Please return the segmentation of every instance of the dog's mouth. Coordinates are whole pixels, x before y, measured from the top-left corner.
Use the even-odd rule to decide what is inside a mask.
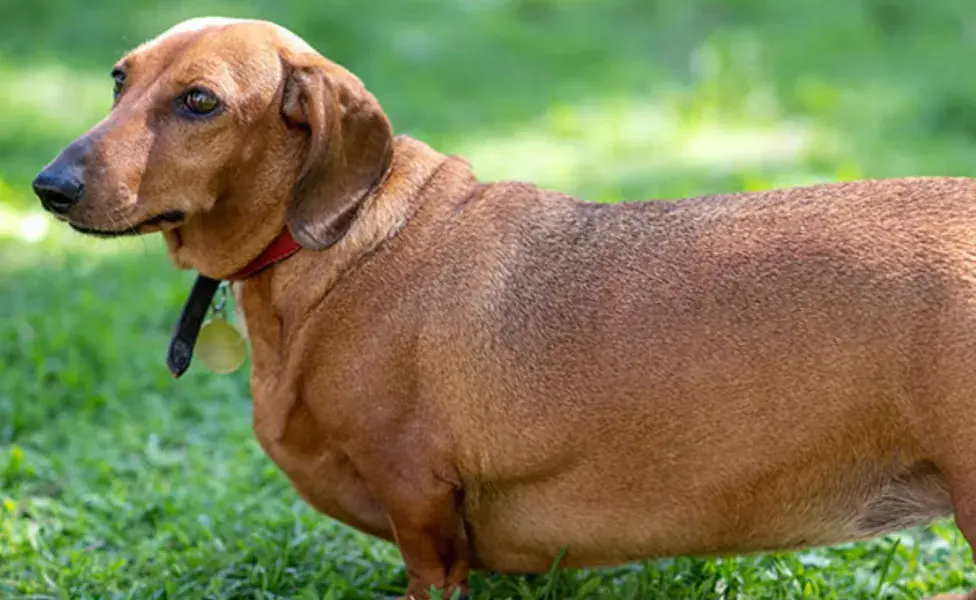
[[[97,237],[110,238],[126,236],[138,235],[142,233],[150,233],[143,231],[147,228],[182,223],[186,218],[186,213],[182,211],[169,211],[150,218],[135,225],[121,230],[108,230],[83,226],[69,222],[69,225],[75,230],[81,233]]]

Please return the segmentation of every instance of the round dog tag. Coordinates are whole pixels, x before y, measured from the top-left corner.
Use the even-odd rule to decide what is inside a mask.
[[[196,344],[196,353],[202,363],[209,369],[218,374],[228,374],[237,370],[244,362],[246,355],[246,344],[243,337],[237,329],[222,317],[216,317],[203,325],[199,333]]]

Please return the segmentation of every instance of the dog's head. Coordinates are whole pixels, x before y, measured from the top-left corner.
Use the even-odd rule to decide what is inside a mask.
[[[335,243],[346,230],[359,205],[388,169],[392,153],[392,129],[377,101],[351,73],[322,57],[298,37],[273,23],[246,20],[194,19],[180,24],[127,54],[115,66],[105,86],[114,85],[115,102],[108,116],[67,147],[38,174],[32,185],[44,207],[79,231],[93,235],[112,236],[163,231],[172,256],[179,266],[198,268],[204,262],[213,271],[233,271],[249,261],[286,225],[302,246],[320,249]]]

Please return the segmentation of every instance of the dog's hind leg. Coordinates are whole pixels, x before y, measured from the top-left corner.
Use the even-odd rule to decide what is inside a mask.
[[[969,544],[971,551],[976,557],[976,480],[969,479],[969,484],[962,478],[950,478],[950,484],[952,488],[952,498],[955,523]],[[966,594],[944,594],[933,597],[928,600],[976,600],[976,589]]]
[[[971,558],[976,558],[976,273],[966,272],[964,289],[959,289],[961,281],[955,279],[951,285],[942,286],[943,294],[928,293],[931,312],[927,319],[921,319],[915,336],[916,343],[912,363],[912,399],[908,412],[911,428],[925,455],[930,457],[948,485],[953,517],[958,528],[968,543]],[[929,600],[976,600],[976,589],[967,593],[935,596]],[[967,255],[972,255],[976,248],[967,247]]]
[[[942,407],[935,412],[948,411],[936,420],[929,421],[925,429],[930,447],[934,450],[939,468],[948,484],[953,516],[957,526],[970,546],[970,556],[976,558],[976,447],[972,447],[971,441],[976,441],[976,425],[973,421],[976,412],[962,402],[936,403]],[[976,589],[968,593],[940,595],[929,600],[976,600]]]

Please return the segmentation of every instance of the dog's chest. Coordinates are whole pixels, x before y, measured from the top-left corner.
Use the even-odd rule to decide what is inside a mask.
[[[347,457],[331,442],[330,437],[309,413],[299,398],[288,398],[268,394],[267,389],[260,385],[253,385],[255,436],[266,453],[289,478],[299,495],[317,510],[349,525],[381,537],[389,538],[388,523],[385,511],[366,489],[362,479]]]

